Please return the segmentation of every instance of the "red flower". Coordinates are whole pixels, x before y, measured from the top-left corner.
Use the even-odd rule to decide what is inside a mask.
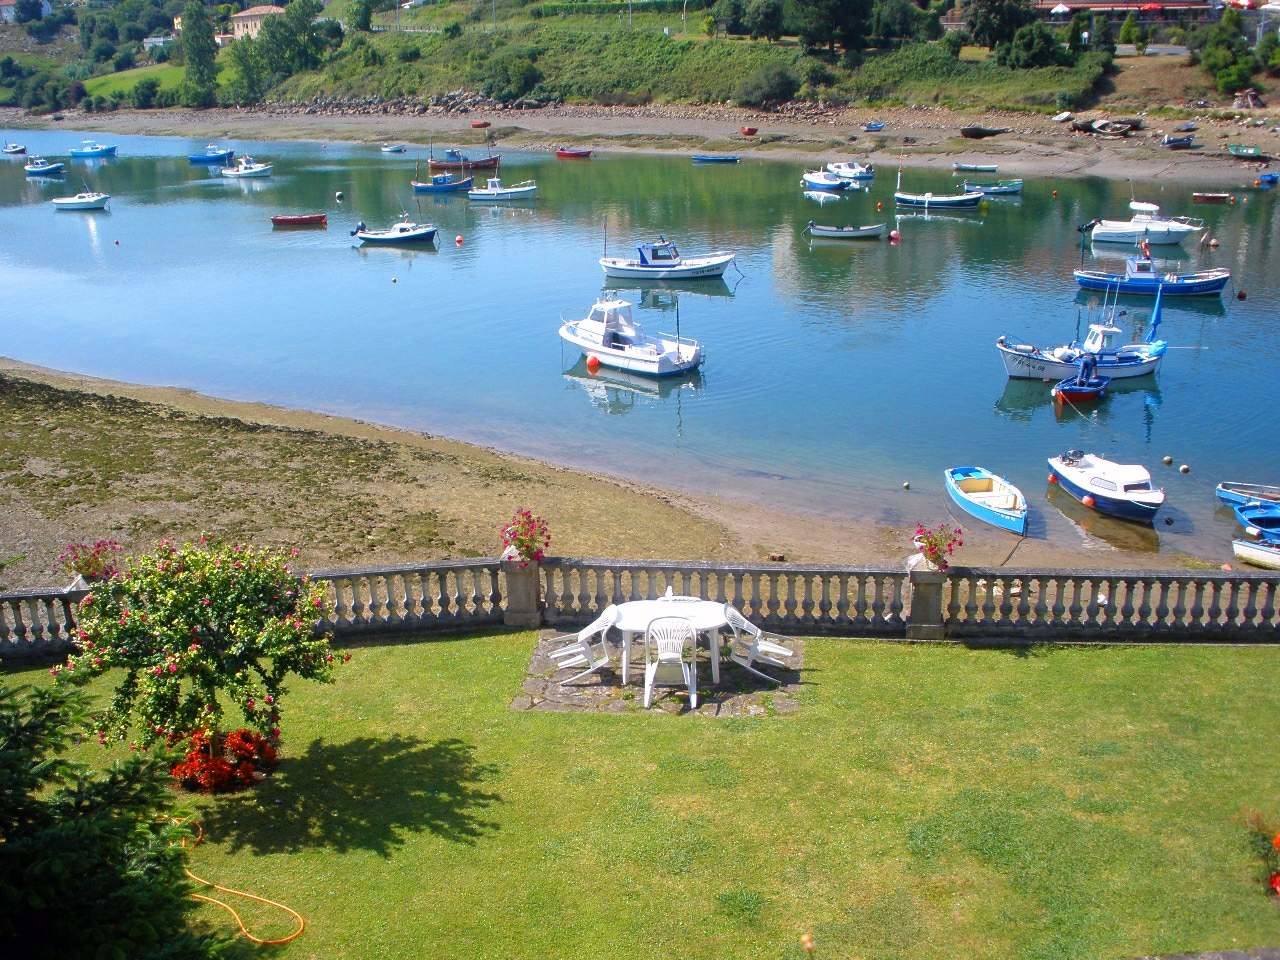
[[[1272,892],[1280,896],[1280,872],[1276,872],[1269,875],[1268,884]]]
[[[1272,840],[1272,847],[1278,851],[1280,851],[1280,833],[1277,833]]]

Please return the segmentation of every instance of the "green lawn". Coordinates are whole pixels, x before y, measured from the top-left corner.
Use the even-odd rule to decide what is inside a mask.
[[[287,958],[799,958],[799,935],[812,931],[820,958],[1107,958],[1280,944],[1280,912],[1264,893],[1242,818],[1246,808],[1280,816],[1280,770],[1274,760],[1280,713],[1280,663],[1274,650],[1239,648],[1060,649],[1032,654],[826,640],[807,642],[802,706],[795,715],[731,720],[668,714],[574,715],[512,712],[534,638],[526,633],[358,648],[333,688],[296,684],[285,706],[286,758],[277,773],[252,793],[201,803],[208,840],[193,856],[196,874],[286,902],[309,918],[308,932],[278,955]],[[288,929],[253,909],[264,933]],[[47,681],[42,669],[8,677]]]
[[[117,90],[129,93],[139,81],[148,78],[157,79],[161,90],[175,90],[180,87],[185,75],[185,67],[169,62],[132,68],[127,70],[95,77],[84,82],[88,95],[109,96]],[[234,75],[229,61],[220,52],[216,65],[219,87],[226,88]]]

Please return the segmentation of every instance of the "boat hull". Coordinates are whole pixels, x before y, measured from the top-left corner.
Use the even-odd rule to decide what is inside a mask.
[[[1056,466],[1054,458],[1049,458],[1049,464],[1051,480],[1075,500],[1103,515],[1148,525],[1152,524],[1160,506],[1137,502],[1124,498],[1113,497],[1081,486],[1065,471]],[[1084,497],[1089,497],[1092,502],[1086,502]]]
[[[1058,381],[1077,375],[1079,369],[1079,359],[1068,361],[1055,359],[1039,352],[1032,353],[1018,350],[1000,342],[996,344],[1007,373],[1010,378]],[[1164,356],[1163,351],[1151,357],[1121,352],[1115,355],[1104,355],[1097,358],[1096,374],[1115,380],[1145,376],[1156,372]]]
[[[557,158],[564,159],[589,159],[593,151],[590,149],[580,149],[560,148],[555,151]]]
[[[483,158],[476,160],[446,160],[428,159],[429,170],[441,172],[469,170],[477,170],[496,169],[500,162],[500,154],[490,157]]]
[[[957,162],[952,164],[953,171],[964,172],[998,173],[998,164],[974,164]]]
[[[1220,502],[1235,505],[1242,505],[1264,503],[1274,503],[1280,505],[1280,486],[1234,482],[1227,481],[1218,484],[1215,490],[1215,495]]]
[[[499,190],[491,190],[485,189],[468,191],[468,198],[473,201],[490,202],[512,201],[532,199],[536,197],[537,187],[503,188]]]
[[[353,235],[364,244],[388,246],[433,243],[438,232],[437,228],[432,227],[425,229],[394,234],[378,231],[358,231]]]
[[[1235,558],[1251,565],[1266,569],[1280,570],[1280,545],[1237,539],[1233,539],[1232,546]]]
[[[65,171],[65,165],[61,163],[55,163],[43,167],[35,168],[28,166],[23,169],[28,176],[44,177],[59,176],[63,175]]]
[[[729,264],[735,258],[733,252],[696,257],[685,257],[679,265],[643,266],[638,261],[615,258],[603,258],[599,261],[606,277],[617,279],[690,280],[722,277]]]
[[[966,193],[977,192],[986,195],[1005,195],[1022,194],[1023,183],[1021,179],[997,183],[977,183],[966,180],[961,184]]]
[[[293,215],[278,215],[270,217],[274,227],[296,227],[327,226],[327,214],[319,213],[317,214]]]
[[[428,182],[411,181],[411,186],[415,193],[447,193],[468,191],[472,188],[474,181],[473,177],[466,178],[443,184],[436,184]]]
[[[936,196],[928,194],[920,195],[895,192],[894,197],[896,203],[900,206],[928,209],[971,209],[976,208],[984,197],[983,193],[969,193],[957,195],[944,195]]]
[[[1076,270],[1073,274],[1081,288],[1133,295],[1154,296],[1163,289],[1163,296],[1210,296],[1220,294],[1230,279],[1230,270],[1206,271],[1204,275],[1178,275],[1172,280],[1154,277],[1127,277],[1122,274],[1110,274],[1098,271]]]
[[[1091,236],[1092,242],[1111,243],[1120,243],[1134,245],[1144,240],[1151,244],[1175,245],[1180,244],[1189,236],[1199,231],[1194,228],[1179,224],[1155,224],[1135,226],[1125,222],[1113,222],[1103,221],[1094,227]]]
[[[958,467],[944,471],[944,482],[949,495],[959,508],[979,520],[1021,536],[1025,535],[1028,513],[1025,498],[1015,486],[982,468],[968,467]],[[985,501],[980,497],[965,492],[959,485],[968,478],[979,479],[990,479],[1006,488],[1008,492],[993,502],[1007,502],[1014,504],[1006,508],[995,506],[992,501]]]
[[[56,198],[51,201],[56,210],[76,211],[97,210],[105,209],[110,198],[108,194],[90,199],[70,198]]]
[[[224,164],[230,162],[234,157],[234,151],[229,149],[218,153],[189,155],[187,159],[191,165],[207,165]]]
[[[220,174],[224,177],[232,179],[264,178],[272,175],[273,169],[272,165],[264,165],[260,167],[244,169],[238,168],[223,168]]]
[[[1055,400],[1077,403],[1095,402],[1102,399],[1110,382],[1109,377],[1095,377],[1083,384],[1078,382],[1078,378],[1072,377],[1058,382],[1051,390],[1051,394]]]
[[[885,223],[855,227],[837,227],[818,225],[811,221],[805,228],[812,237],[828,239],[854,240],[859,239],[877,239],[883,236],[886,228]]]
[[[716,156],[712,155],[695,155],[691,157],[692,162],[698,164],[734,164],[738,163],[740,158],[734,155]]]
[[[86,159],[112,157],[116,156],[117,146],[104,147],[87,149],[85,148],[74,148],[68,151],[71,158]]]

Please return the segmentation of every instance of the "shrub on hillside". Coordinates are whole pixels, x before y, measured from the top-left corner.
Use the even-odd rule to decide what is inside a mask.
[[[150,77],[140,80],[133,88],[131,94],[132,105],[137,109],[152,109],[156,104],[157,95],[159,91],[159,83],[156,79]]]
[[[1022,27],[1016,32],[1011,42],[998,47],[996,57],[998,63],[1013,69],[1026,69],[1068,64],[1072,58],[1056,37],[1043,23],[1038,21]]]
[[[793,97],[799,88],[800,82],[793,71],[779,63],[769,63],[759,68],[741,81],[737,89],[735,99],[742,104],[755,106],[785,102]]]
[[[507,102],[525,96],[542,80],[542,74],[534,62],[537,53],[529,50],[513,49],[500,54],[488,62],[485,71],[487,78],[484,85],[484,93],[500,101]]]

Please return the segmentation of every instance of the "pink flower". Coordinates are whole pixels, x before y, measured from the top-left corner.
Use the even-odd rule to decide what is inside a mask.
[[[320,597],[313,597],[311,602],[312,608],[320,608],[322,605],[322,601]]]
[[[211,606],[211,600],[209,597],[205,597],[200,600],[202,606],[207,607]]]
[[[299,548],[293,547],[290,551],[290,556],[295,558],[299,556],[300,552]]]
[[[176,663],[170,662],[168,666],[168,672],[172,674],[178,672],[178,667]]]

